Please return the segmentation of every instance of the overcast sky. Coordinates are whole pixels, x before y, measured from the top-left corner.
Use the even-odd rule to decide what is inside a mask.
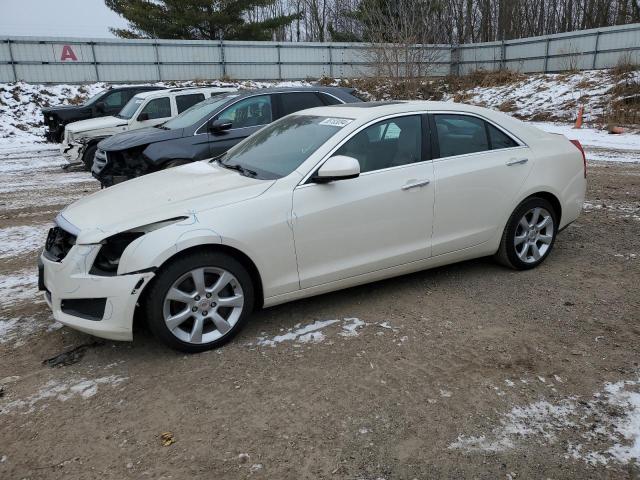
[[[123,19],[106,7],[103,0],[0,0],[0,37],[7,36],[68,36],[91,37],[114,37],[107,28],[112,27],[123,27],[127,24]]]

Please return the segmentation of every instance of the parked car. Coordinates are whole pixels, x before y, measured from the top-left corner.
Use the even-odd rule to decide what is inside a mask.
[[[70,123],[91,118],[101,117],[117,114],[135,94],[142,92],[159,90],[165,87],[146,85],[137,85],[124,87],[110,88],[99,93],[91,97],[83,103],[79,105],[69,105],[44,108],[41,110],[43,115],[46,128],[45,136],[48,141],[58,143],[62,141],[64,134],[64,126]]]
[[[161,124],[183,112],[192,106],[207,99],[223,94],[236,91],[236,88],[216,87],[195,87],[191,88],[175,88],[159,91],[143,92],[136,95],[114,116],[86,120],[69,124],[65,128],[65,133],[61,148],[61,153],[70,164],[84,162],[86,170],[91,170],[98,142],[117,133],[136,130]]]
[[[586,190],[586,162],[581,145],[562,136],[546,133],[504,114],[479,107],[439,102],[389,102],[320,107],[287,116],[258,131],[216,160],[197,162],[146,176],[100,191],[71,205],[59,214],[42,253],[41,287],[57,321],[85,332],[110,339],[131,340],[134,311],[145,315],[153,333],[170,347],[189,352],[205,350],[227,342],[248,320],[254,307],[267,307],[289,301],[477,257],[494,255],[505,265],[522,270],[539,266],[550,254],[558,233],[580,215]]]
[[[275,119],[303,109],[325,105],[358,102],[362,101],[352,95],[353,89],[325,87],[302,87],[253,90],[214,98],[197,105],[171,120],[157,127],[117,135],[99,143],[92,172],[93,176],[106,186],[166,168],[219,155]]]

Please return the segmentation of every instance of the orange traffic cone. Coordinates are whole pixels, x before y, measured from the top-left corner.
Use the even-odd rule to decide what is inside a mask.
[[[577,118],[575,124],[573,128],[575,129],[579,129],[582,127],[583,121],[583,117],[584,107],[580,105]]]

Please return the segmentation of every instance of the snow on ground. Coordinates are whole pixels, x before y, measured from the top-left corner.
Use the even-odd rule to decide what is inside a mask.
[[[542,400],[522,406],[516,406],[499,418],[499,424],[487,432],[479,435],[461,435],[449,445],[449,449],[458,449],[468,453],[504,452],[523,446],[528,442],[534,442],[546,444],[557,444],[567,436],[575,441],[567,442],[566,457],[579,459],[591,464],[600,464],[605,465],[611,462],[628,463],[640,461],[640,379],[605,384],[602,391],[594,394],[592,400],[584,400],[577,397],[569,397],[554,403]]]
[[[37,225],[26,225],[9,227],[0,229],[0,245],[2,245],[2,250],[0,250],[0,259],[18,256],[33,252],[41,248],[44,244],[48,230],[52,226],[49,224],[41,224]]]
[[[41,331],[52,332],[61,328],[63,325],[58,322],[44,322],[35,318],[29,317],[19,317],[6,319],[0,318],[0,344],[13,343],[14,347],[23,346],[26,342],[26,337],[30,335]]]
[[[20,411],[24,414],[33,413],[38,406],[42,409],[48,407],[44,400],[55,400],[63,402],[73,398],[78,398],[87,399],[93,397],[98,391],[99,387],[106,386],[114,388],[129,379],[126,377],[113,375],[93,379],[79,378],[74,378],[62,380],[50,380],[35,393],[23,399],[17,399],[0,405],[0,414],[7,414],[16,411]]]
[[[502,85],[490,87],[478,87],[445,95],[444,100],[456,100],[501,110],[526,119],[541,119],[568,120],[572,121],[576,118],[579,106],[584,105],[584,117],[585,122],[600,121],[614,99],[612,90],[617,86],[640,83],[640,71],[631,72],[624,76],[616,75],[607,70],[592,70],[572,73],[550,74],[538,74],[523,76],[520,80]]]
[[[37,286],[38,282],[37,273],[37,269],[34,263],[34,268],[26,269],[8,274],[0,274],[0,310],[23,300],[31,299],[40,302],[44,301],[38,291]]]
[[[319,320],[307,325],[302,326],[298,324],[281,334],[270,338],[265,335],[258,337],[255,343],[256,346],[267,346],[274,347],[283,342],[291,342],[295,344],[312,343],[318,343],[322,342],[326,339],[326,335],[322,330],[334,324],[340,324],[341,328],[337,335],[348,337],[359,336],[359,330],[367,324],[358,318],[345,318],[342,320],[333,319],[320,321]],[[251,343],[248,345],[252,346],[255,344]]]

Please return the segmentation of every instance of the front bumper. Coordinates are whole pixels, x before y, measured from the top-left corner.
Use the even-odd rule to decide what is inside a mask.
[[[97,276],[89,273],[101,245],[74,245],[61,262],[57,262],[49,259],[44,252],[39,259],[39,286],[44,289],[45,300],[51,309],[55,320],[74,329],[99,337],[114,340],[132,341],[132,328],[134,311],[139,297],[142,290],[153,276],[153,271],[135,274],[108,276]],[[75,311],[65,307],[65,301],[69,304],[80,299],[106,299],[100,318],[89,319]]]
[[[65,140],[61,143],[60,150],[61,154],[69,163],[73,164],[77,163],[82,162],[82,158],[84,153],[85,145],[75,142],[68,142]]]

